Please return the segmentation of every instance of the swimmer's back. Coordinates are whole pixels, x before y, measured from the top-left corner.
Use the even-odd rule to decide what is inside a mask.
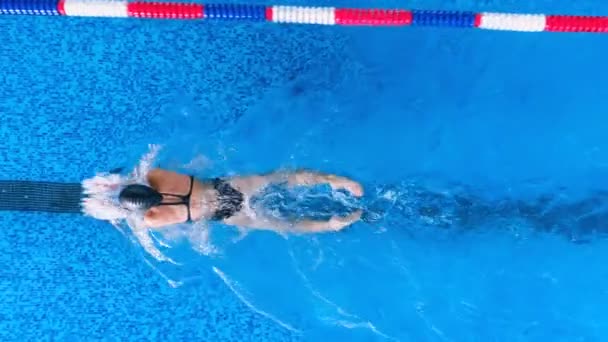
[[[188,195],[190,188],[190,176],[181,174],[171,171],[159,169],[153,169],[148,173],[147,178],[150,186],[160,193],[180,195]],[[149,209],[145,214],[144,219],[147,225],[151,227],[159,227],[171,224],[183,223],[188,216],[188,207],[185,205],[166,205],[164,206],[157,206]],[[201,193],[204,189],[204,185],[195,179],[193,179],[192,190],[189,203],[192,219],[199,219],[203,214],[198,201],[192,199],[200,198]],[[169,202],[174,199],[168,198]]]

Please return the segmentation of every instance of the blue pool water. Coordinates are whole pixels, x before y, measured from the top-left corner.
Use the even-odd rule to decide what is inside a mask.
[[[343,174],[361,181],[367,190],[364,202],[377,217],[335,234],[284,237],[268,232],[252,232],[241,238],[231,227],[213,226],[221,256],[208,257],[194,252],[187,245],[176,248],[182,268],[155,263],[109,224],[74,215],[2,212],[0,216],[0,340],[16,340],[377,341],[603,341],[608,335],[607,292],[606,181],[608,174],[607,105],[606,36],[577,34],[530,34],[429,29],[341,28],[68,18],[1,17],[0,64],[0,178],[78,182],[100,171],[133,166],[151,142],[166,145],[160,161],[167,167],[180,167],[194,159],[200,176],[264,172],[280,167],[305,167]],[[386,0],[373,5],[485,11],[500,10],[608,15],[608,3],[596,0],[574,5],[565,1],[411,1],[406,4]],[[332,5],[367,6],[366,2],[340,0]]]

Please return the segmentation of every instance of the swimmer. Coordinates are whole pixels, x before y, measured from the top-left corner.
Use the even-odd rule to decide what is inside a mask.
[[[186,222],[201,221],[219,221],[232,226],[254,229],[263,229],[283,232],[316,233],[341,230],[361,219],[361,211],[356,211],[346,216],[334,216],[327,220],[302,219],[294,221],[287,221],[269,217],[255,211],[250,205],[250,198],[272,184],[285,184],[290,187],[328,184],[334,190],[344,190],[359,198],[363,195],[363,188],[359,183],[345,177],[313,171],[303,170],[290,172],[280,171],[262,175],[240,176],[228,178],[217,178],[210,180],[198,180],[190,176],[154,167],[145,175],[146,185],[137,183],[125,186],[120,192],[119,201],[123,208],[134,211],[138,210],[143,211],[143,220],[146,226],[153,229]]]

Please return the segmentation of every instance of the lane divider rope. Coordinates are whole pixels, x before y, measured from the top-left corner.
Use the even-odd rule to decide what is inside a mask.
[[[527,32],[579,32],[608,33],[608,16],[589,16],[501,13],[486,12],[478,13],[462,11],[443,11],[388,9],[366,9],[294,6],[272,6],[237,4],[210,4],[130,1],[122,0],[0,0],[0,14],[15,15],[55,15],[85,17],[96,17],[174,19],[228,20],[233,21],[270,22],[288,24],[337,25],[348,26],[417,26],[471,28],[490,30]]]

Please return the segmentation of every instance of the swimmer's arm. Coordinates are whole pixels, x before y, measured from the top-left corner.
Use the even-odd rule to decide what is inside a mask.
[[[245,228],[265,230],[270,230],[278,232],[309,233],[317,233],[333,231],[338,231],[352,224],[360,219],[361,215],[361,211],[356,211],[345,217],[335,216],[326,221],[305,219],[293,221],[280,220],[272,218],[265,217],[257,219],[253,219],[245,215],[237,215],[225,220],[226,224]]]

